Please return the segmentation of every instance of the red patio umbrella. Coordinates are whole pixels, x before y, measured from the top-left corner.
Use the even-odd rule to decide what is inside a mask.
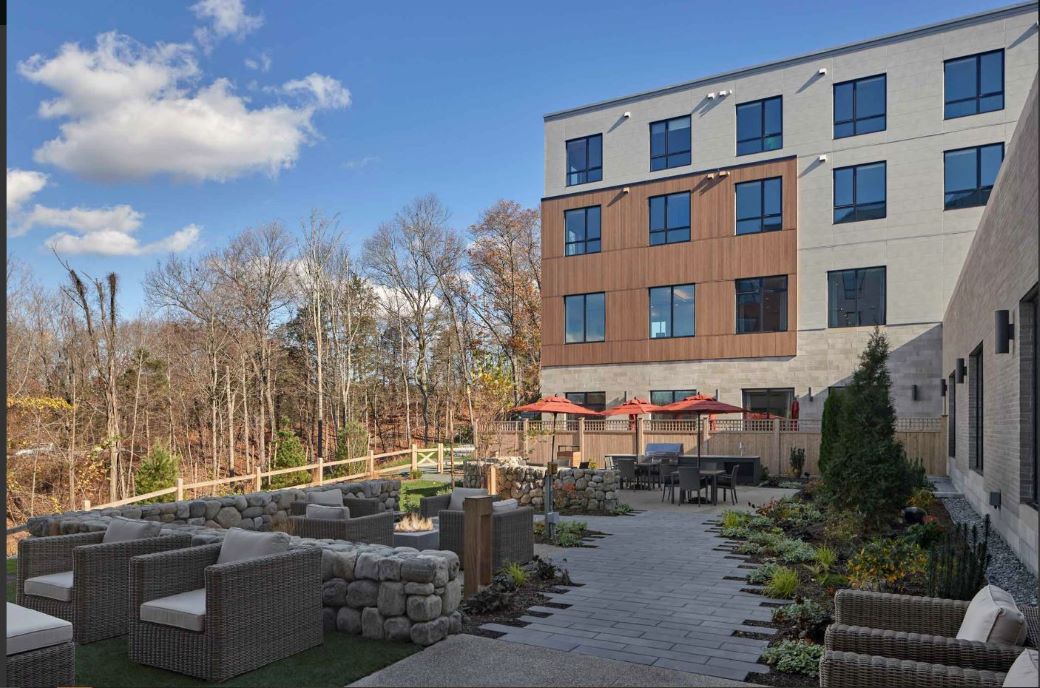
[[[540,399],[539,401],[513,408],[513,412],[553,413],[553,433],[551,447],[550,462],[555,462],[555,427],[558,413],[581,415],[598,416],[600,413],[574,403],[564,397],[556,396],[550,396]]]
[[[629,415],[629,428],[630,430],[634,427],[638,415],[657,412],[661,411],[663,407],[659,405],[653,404],[637,397],[633,398],[617,406],[604,410],[600,415],[604,416]]]
[[[698,462],[702,453],[702,427],[699,416],[706,414],[737,413],[749,413],[747,409],[720,402],[714,398],[707,395],[697,394],[665,406],[661,408],[660,412],[667,413],[692,413],[698,416]]]

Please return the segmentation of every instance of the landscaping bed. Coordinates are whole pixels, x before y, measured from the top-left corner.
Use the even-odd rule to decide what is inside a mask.
[[[464,601],[462,606],[463,618],[462,632],[490,638],[498,638],[502,633],[481,629],[482,625],[494,623],[509,626],[524,627],[528,623],[518,620],[521,616],[538,614],[527,610],[534,606],[559,606],[544,594],[563,591],[576,585],[571,580],[566,570],[556,565],[550,560],[540,558],[536,555],[533,561],[525,565],[509,565],[494,577],[490,586]]]
[[[559,547],[596,547],[590,541],[606,536],[606,533],[589,529],[584,521],[560,521],[556,526],[554,539],[548,538],[544,521],[534,523],[534,543]]]

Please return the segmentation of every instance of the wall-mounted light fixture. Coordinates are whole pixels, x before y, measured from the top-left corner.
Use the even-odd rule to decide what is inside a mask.
[[[813,393],[811,385],[808,389],[808,398],[810,402],[813,401]]]
[[[964,358],[956,358],[956,379],[957,383],[963,383],[967,372]]]
[[[827,154],[823,154],[818,156],[818,162],[826,162],[827,160]]]
[[[630,192],[630,187],[625,186],[622,191],[624,195],[625,194],[629,194]]]
[[[1010,340],[1014,339],[1014,326],[1010,321],[1010,314],[1009,310],[996,310],[995,315],[995,353],[1000,354],[1005,354],[1010,352]]]
[[[821,75],[825,75],[827,72],[827,68],[825,67],[823,67],[818,70],[818,74]]]
[[[717,400],[718,400],[719,395],[719,391],[718,388],[716,388],[714,397],[716,401]]]
[[[947,382],[945,378],[940,378],[940,396],[945,397],[947,393]]]
[[[714,92],[709,92],[711,93],[707,94],[707,99],[712,100],[716,99],[717,94]]]
[[[715,173],[710,173],[707,175],[707,179],[715,179],[716,175]]]
[[[728,177],[731,173],[727,170],[722,170],[718,172],[719,176],[720,177]]]
[[[720,98],[728,95],[732,95],[733,91],[732,90],[726,91],[728,90],[721,90],[717,93]]]
[[[627,111],[626,110],[623,114],[623,118],[625,119],[629,119],[631,116],[631,112]]]
[[[918,386],[915,384],[913,384],[911,390],[912,394],[911,395],[913,401],[917,401],[918,399]]]

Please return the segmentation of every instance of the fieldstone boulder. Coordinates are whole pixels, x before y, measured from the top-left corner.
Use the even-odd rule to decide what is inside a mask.
[[[446,633],[445,625],[437,623],[435,620],[430,622],[415,623],[411,626],[410,633],[410,637],[413,642],[421,646],[428,646],[440,641],[445,637]]]
[[[430,595],[428,596],[409,596],[407,599],[407,612],[409,619],[415,622],[425,622],[436,618],[440,615],[442,607],[442,601],[440,597],[436,595]]]
[[[322,590],[322,597],[324,606],[338,607],[347,604],[348,590],[348,582],[334,578],[323,583]]]
[[[384,635],[386,639],[397,641],[406,641],[410,640],[411,623],[406,616],[397,616],[390,618],[384,620]]]
[[[433,583],[426,583],[408,582],[404,584],[404,593],[408,595],[430,595],[434,593],[434,587]]]
[[[232,506],[227,506],[221,508],[217,513],[214,519],[220,527],[225,529],[237,526],[241,523],[242,519],[241,511]]]
[[[380,583],[377,601],[377,606],[379,611],[382,615],[388,617],[404,615],[406,611],[406,602],[407,598],[404,592],[404,584],[399,582],[388,582]]]
[[[381,640],[384,636],[384,620],[378,609],[374,607],[365,607],[362,612],[362,636],[366,638]]]
[[[336,617],[336,628],[341,632],[357,635],[362,633],[362,613],[359,609],[355,609],[348,606],[339,607]]]
[[[373,580],[355,580],[348,585],[345,603],[349,606],[354,608],[373,607],[377,604],[380,584]]]

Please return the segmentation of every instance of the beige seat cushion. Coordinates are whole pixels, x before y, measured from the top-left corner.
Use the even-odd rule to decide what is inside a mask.
[[[1026,649],[1019,656],[1009,669],[1002,685],[1006,688],[1016,688],[1023,687],[1036,688],[1040,683],[1040,670],[1038,670],[1038,660],[1040,660],[1040,652],[1033,649]]]
[[[322,504],[307,504],[305,514],[307,518],[311,519],[334,520],[344,520],[349,519],[350,515],[349,508],[345,507],[327,506]]]
[[[102,541],[104,543],[120,542],[155,537],[159,536],[161,531],[161,523],[157,522],[115,517],[109,523]]]
[[[343,506],[343,494],[341,490],[335,489],[336,490],[315,491],[307,493],[307,502],[310,504],[317,504],[329,506]]]
[[[73,637],[73,627],[70,622],[8,602],[6,606],[7,627],[6,632],[6,656],[49,647],[70,641]]]
[[[520,506],[516,499],[507,499],[493,502],[492,506],[494,512],[503,512],[515,510]]]
[[[205,627],[206,605],[206,590],[203,588],[149,601],[142,604],[140,608],[140,619],[144,621],[181,628],[191,631],[202,632]]]
[[[23,592],[28,595],[35,595],[66,602],[72,600],[74,577],[72,570],[25,579]]]
[[[1009,593],[994,585],[988,585],[980,590],[971,601],[956,637],[958,639],[986,642],[998,642],[1015,645],[1023,645],[1027,634],[1026,620]]]
[[[448,508],[450,510],[462,510],[465,498],[469,497],[488,496],[488,491],[484,488],[454,488],[451,493],[451,497]]]
[[[265,532],[249,531],[239,528],[231,528],[226,532],[216,564],[247,560],[288,551],[290,538],[286,533],[278,532]]]

